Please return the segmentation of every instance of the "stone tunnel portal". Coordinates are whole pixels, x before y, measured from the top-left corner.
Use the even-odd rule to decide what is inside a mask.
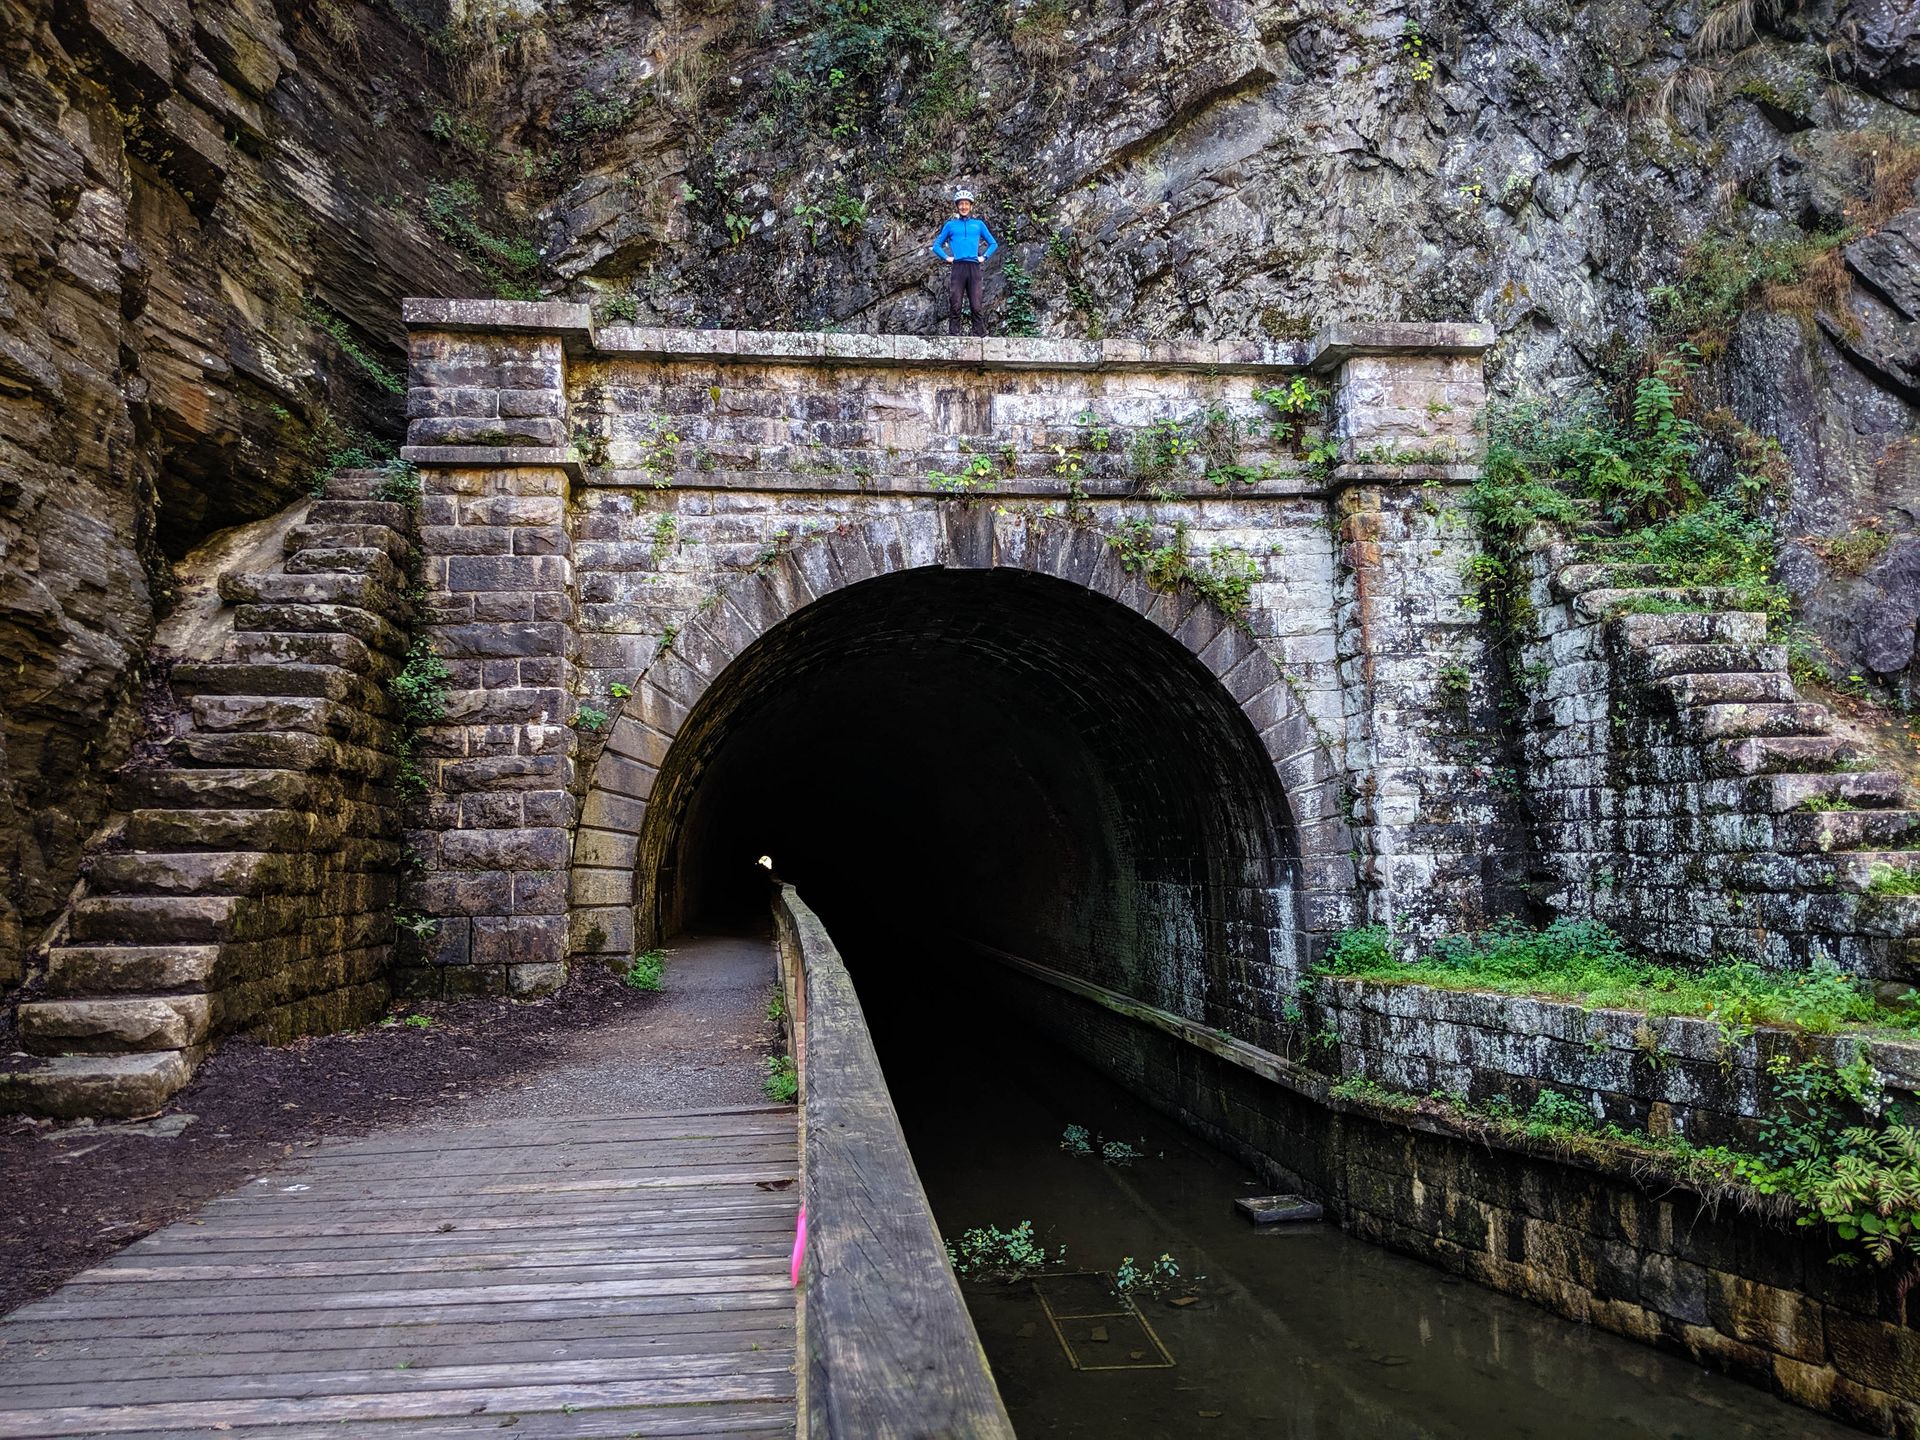
[[[827,595],[782,621],[738,656],[694,708],[667,757],[642,839],[638,870],[642,926],[667,936],[696,923],[765,914],[765,854],[829,922],[902,934],[958,935],[1054,966],[1210,1024],[1263,1031],[1269,997],[1294,970],[1299,932],[1296,836],[1282,785],[1249,720],[1211,672],[1174,638],[1124,605],[1070,582],[1023,571],[925,568],[884,576]]]

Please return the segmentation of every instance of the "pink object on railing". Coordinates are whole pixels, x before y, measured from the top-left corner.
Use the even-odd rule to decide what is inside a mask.
[[[797,1215],[796,1237],[792,1253],[791,1268],[791,1284],[797,1287],[803,1262],[807,1233],[807,1216],[806,1207],[802,1203]]]

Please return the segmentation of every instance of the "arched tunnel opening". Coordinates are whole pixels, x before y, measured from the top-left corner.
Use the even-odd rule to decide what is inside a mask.
[[[1069,582],[1022,571],[923,569],[873,579],[822,598],[774,628],[739,656],[696,706],[666,760],[641,846],[642,899],[657,934],[747,921],[766,912],[765,855],[822,916],[846,955],[869,1005],[920,1003],[919,990],[951,984],[944,965],[876,965],[909,938],[924,951],[954,939],[977,942],[1057,968],[1260,1043],[1277,1013],[1273,999],[1292,972],[1297,933],[1295,830],[1278,779],[1251,723],[1211,672],[1182,644],[1125,605]]]

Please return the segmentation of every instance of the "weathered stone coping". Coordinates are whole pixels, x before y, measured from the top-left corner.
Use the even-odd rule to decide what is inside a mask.
[[[801,1087],[802,1145],[801,1174],[807,1229],[806,1267],[800,1297],[800,1389],[804,1432],[816,1440],[911,1434],[1013,1440],[1014,1434],[901,1130],[853,984],[828,933],[790,885],[781,885],[773,905],[783,984],[789,998]]]
[[[409,329],[551,335],[594,357],[717,362],[890,365],[1062,370],[1201,370],[1225,373],[1282,370],[1327,371],[1355,356],[1412,353],[1427,355],[1479,355],[1492,346],[1492,327],[1466,323],[1392,323],[1332,326],[1305,343],[1261,340],[1212,341],[1066,340],[1010,337],[940,337],[599,325],[589,305],[566,302],[410,298],[403,300],[402,319]]]
[[[1673,1093],[1666,1103],[1678,1110],[1702,1104],[1695,1094],[1701,1064],[1728,1076],[1729,1093],[1747,1101],[1742,1118],[1757,1116],[1765,1058],[1783,1050],[1840,1063],[1850,1059],[1854,1043],[1867,1042],[1875,1068],[1895,1090],[1920,1091],[1920,1045],[1858,1034],[1809,1035],[1779,1027],[1760,1027],[1727,1050],[1716,1022],[1692,1017],[1650,1017],[1640,1012],[1589,1009],[1572,1002],[1318,976],[1340,1037],[1342,1078],[1362,1077],[1421,1096],[1434,1086],[1406,1081],[1378,1062],[1396,1053],[1365,1046],[1368,1012],[1400,1022],[1405,1053],[1425,1057],[1437,1049],[1435,1029],[1448,1025],[1504,1034],[1521,1043],[1497,1051],[1477,1068],[1545,1087],[1604,1090],[1586,1076],[1553,1074],[1555,1051],[1526,1043],[1542,1039],[1591,1056],[1596,1065],[1611,1065]],[[1008,967],[1160,1031],[1338,1112],[1353,1108],[1375,1116],[1382,1107],[1351,1103],[1329,1093],[1336,1077],[1084,979],[977,942],[970,947]],[[1438,1114],[1388,1110],[1395,1120],[1429,1133],[1489,1138],[1494,1133],[1484,1126]],[[1647,1063],[1633,1033],[1644,1023],[1674,1060],[1658,1068]],[[1645,1161],[1622,1161],[1616,1167],[1582,1156],[1579,1163],[1617,1173],[1643,1173]],[[1523,1150],[1536,1148],[1500,1136],[1498,1143]],[[1607,1043],[1598,1054],[1590,1048],[1597,1034]]]

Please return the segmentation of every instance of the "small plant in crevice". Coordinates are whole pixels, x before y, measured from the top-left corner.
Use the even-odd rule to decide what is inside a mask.
[[[423,943],[438,933],[440,922],[438,918],[409,910],[396,908],[390,915],[397,929],[410,937],[417,943]]]
[[[599,733],[607,727],[611,718],[608,712],[594,705],[583,703],[577,706],[573,723],[577,728],[592,733]]]
[[[1076,1124],[1070,1124],[1065,1127],[1060,1142],[1060,1147],[1071,1154],[1079,1156],[1091,1156],[1094,1152],[1094,1144],[1090,1133],[1086,1127]]]
[[[381,469],[396,458],[393,446],[388,442],[361,430],[342,425],[330,416],[323,414],[301,444],[302,452],[314,458],[308,486],[309,496],[322,498],[331,479],[343,470]]]
[[[628,293],[609,296],[599,302],[597,307],[600,319],[628,325],[636,324],[640,317],[640,306],[638,296]]]
[[[657,992],[663,990],[667,952],[658,947],[634,954],[622,976],[623,982],[630,988],[650,992]]]
[[[785,996],[782,990],[776,986],[770,995],[766,1008],[766,1019],[771,1023],[777,1023],[783,1021],[786,1016]]]
[[[1260,570],[1253,558],[1235,547],[1218,547],[1198,562],[1189,553],[1185,521],[1176,522],[1168,539],[1161,540],[1152,521],[1141,517],[1119,520],[1106,541],[1129,573],[1142,573],[1150,585],[1165,590],[1187,584],[1231,619],[1242,624],[1250,607],[1253,587],[1260,580]]]
[[[418,509],[422,497],[423,487],[420,471],[410,462],[396,457],[387,459],[381,466],[381,474],[373,489],[373,498],[379,501],[397,503],[409,510]]]
[[[1004,316],[1004,328],[1009,337],[1032,338],[1039,336],[1039,322],[1032,295],[1033,277],[1019,261],[1009,258],[1002,269],[1007,295]]]
[[[990,456],[976,454],[957,472],[948,472],[938,469],[930,470],[926,482],[938,494],[949,497],[961,497],[996,488],[998,482],[996,464]]]
[[[639,438],[640,466],[655,490],[670,489],[677,471],[678,451],[683,438],[655,416],[648,421]]]
[[[672,515],[662,515],[657,517],[650,531],[649,553],[655,568],[660,567],[676,545],[679,535],[678,519]]]
[[[1057,1265],[1065,1258],[1065,1248],[1052,1253],[1035,1239],[1033,1223],[1028,1219],[1005,1229],[992,1225],[970,1228],[959,1237],[945,1242],[948,1258],[957,1275],[969,1279],[992,1278],[1012,1281]]]
[[[406,797],[424,796],[430,785],[417,760],[421,732],[445,716],[451,671],[423,636],[411,642],[401,669],[386,682],[386,692],[393,707],[397,728],[395,751],[398,762],[396,788]]]
[[[522,236],[496,234],[478,218],[489,209],[479,189],[471,180],[432,183],[428,188],[424,220],[431,231],[461,253],[481,271],[500,299],[539,299],[538,279],[540,260],[537,249]]]
[[[768,1056],[765,1061],[766,1073],[763,1083],[763,1091],[769,1100],[777,1104],[791,1104],[797,1099],[799,1092],[799,1080],[794,1060],[789,1056]]]
[[[1920,895],[1920,868],[1901,868],[1884,862],[1871,865],[1865,890],[1866,895],[1880,897],[1904,897]]]
[[[1912,1276],[1920,1277],[1920,1126],[1889,1098],[1864,1044],[1843,1065],[1776,1054],[1768,1061],[1769,1111],[1760,1124],[1759,1155],[1739,1159],[1740,1176],[1762,1193],[1787,1195],[1799,1208],[1798,1225],[1827,1225],[1851,1248],[1832,1258],[1834,1264],[1857,1265],[1862,1255],[1880,1267],[1903,1264]]]
[[[318,302],[308,299],[302,303],[302,313],[309,323],[332,339],[339,351],[377,386],[389,394],[400,395],[405,394],[406,384],[402,374],[380,361],[359,339],[346,319]]]
[[[1434,62],[1427,52],[1425,39],[1417,20],[1410,17],[1405,21],[1399,40],[1400,53],[1407,64],[1407,72],[1410,79],[1417,83],[1423,83],[1432,79],[1434,74]]]

